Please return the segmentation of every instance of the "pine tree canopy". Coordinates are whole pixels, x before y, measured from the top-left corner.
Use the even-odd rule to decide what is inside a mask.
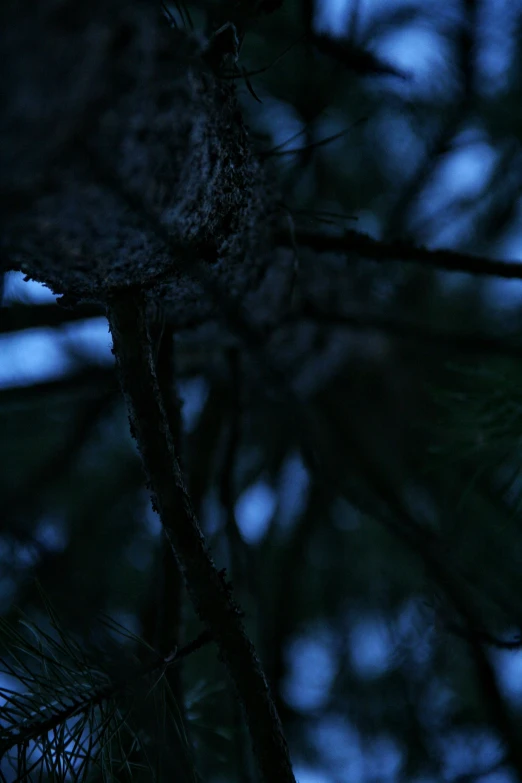
[[[495,0],[67,0],[1,0],[0,16],[0,783],[149,783],[511,783],[522,780],[522,210],[522,2]]]

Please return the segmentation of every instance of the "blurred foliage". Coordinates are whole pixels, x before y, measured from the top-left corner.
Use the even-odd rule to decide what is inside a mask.
[[[212,342],[208,334],[166,332],[166,394],[181,398],[178,427],[182,463],[196,510],[219,568],[226,568],[274,693],[299,779],[314,781],[468,781],[500,769],[506,781],[520,778],[520,655],[515,636],[522,631],[522,475],[520,469],[522,422],[521,374],[517,358],[481,354],[479,337],[491,334],[513,347],[522,324],[518,283],[444,272],[418,265],[342,258],[298,248],[299,264],[320,276],[343,277],[343,307],[370,318],[368,330],[324,327],[311,335],[304,358],[295,364],[299,406],[270,387],[255,360],[234,343]],[[493,0],[438,2],[346,2],[331,46],[315,36],[333,32],[330,4],[285,0],[277,12],[245,21],[238,73],[232,73],[254,146],[274,173],[295,227],[328,234],[354,227],[379,239],[395,239],[503,258],[520,248],[522,7]],[[14,665],[18,611],[38,630],[27,682],[34,684],[27,710],[54,698],[60,671],[68,673],[71,696],[95,663],[70,657],[69,638],[86,639],[104,612],[137,635],[132,641],[100,634],[96,656],[114,669],[146,647],[162,655],[198,636],[200,629],[152,510],[113,368],[79,356],[61,378],[0,388],[1,522],[0,535],[2,632],[8,665]],[[167,713],[192,760],[187,768],[179,755],[157,768],[132,732],[115,734],[105,764],[94,764],[86,780],[154,780],[255,781],[248,737],[222,664],[209,644],[164,673],[160,686],[170,695],[152,710],[142,709],[145,731],[155,732],[154,722]],[[0,313],[7,366],[9,333],[50,323],[57,332],[72,314],[57,307],[10,301]],[[169,4],[175,23],[202,33],[230,12],[227,3],[196,1]],[[5,781],[76,779],[53,764],[70,750],[45,740],[39,750],[51,760],[41,777],[13,773],[6,757],[0,763]],[[478,350],[464,353],[447,339],[424,341],[423,327],[477,338]],[[61,664],[41,674],[37,650],[51,644]],[[410,327],[400,338],[370,323],[380,315]],[[60,618],[49,631],[36,579]],[[239,500],[256,485],[266,494],[241,514]],[[88,713],[84,729],[118,716]],[[137,769],[113,766],[132,750]],[[9,702],[0,682],[2,732]]]

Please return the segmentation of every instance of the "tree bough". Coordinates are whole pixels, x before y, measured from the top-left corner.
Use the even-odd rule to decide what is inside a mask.
[[[233,600],[230,587],[216,567],[206,545],[183,480],[168,420],[157,381],[147,325],[145,304],[140,294],[130,294],[115,296],[108,304],[107,313],[112,334],[122,390],[127,403],[132,433],[137,442],[146,472],[154,507],[157,511],[185,579],[188,591],[198,615],[210,631],[234,684],[248,724],[256,759],[264,780],[268,782],[295,783],[286,743],[268,685],[252,643],[245,632],[239,608]]]

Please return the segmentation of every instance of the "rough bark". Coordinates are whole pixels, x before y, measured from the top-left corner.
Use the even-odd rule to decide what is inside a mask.
[[[155,508],[160,516],[164,530],[176,556],[194,607],[209,630],[218,647],[220,657],[227,667],[242,706],[252,741],[254,754],[264,782],[295,783],[286,743],[279,718],[264,674],[254,648],[243,627],[241,611],[233,599],[231,589],[223,574],[217,570],[200,528],[181,473],[175,446],[156,377],[144,309],[140,293],[116,297],[109,305],[108,313],[122,389],[130,416],[131,430],[140,450]]]
[[[88,301],[106,305],[124,394],[154,501],[198,614],[209,629],[233,681],[249,727],[255,753],[264,781],[294,782],[288,751],[269,688],[228,586],[212,562],[183,483],[154,369],[148,332],[147,304],[162,296],[178,325],[212,317],[218,298],[204,295],[216,283],[234,299],[255,286],[266,262],[261,238],[268,236],[273,210],[261,166],[252,154],[232,83],[215,78],[222,57],[235,55],[169,27],[152,2],[114,0],[39,0],[30,4],[7,0],[0,9],[0,57],[6,66],[0,75],[3,109],[0,124],[0,245],[4,268],[19,269],[63,296],[69,304]]]
[[[129,286],[146,287],[152,299],[161,297],[171,303],[177,324],[208,318],[214,306],[190,273],[201,264],[230,292],[238,294],[254,285],[263,264],[262,238],[272,215],[262,170],[250,149],[232,83],[215,78],[214,69],[219,66],[205,42],[169,26],[154,4],[119,0],[77,3],[49,0],[33,4],[32,13],[13,0],[8,0],[1,13],[0,55],[7,66],[0,77],[3,105],[0,132],[1,249],[5,265],[44,283],[71,302],[81,299],[102,302],[114,291]]]

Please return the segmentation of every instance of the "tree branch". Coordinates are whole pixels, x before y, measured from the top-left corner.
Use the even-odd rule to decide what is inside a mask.
[[[299,311],[294,314],[280,326],[299,322],[301,318],[318,325],[333,328],[341,328],[358,332],[380,332],[391,338],[396,338],[417,343],[432,345],[434,349],[443,349],[452,353],[464,353],[474,355],[490,355],[510,357],[519,359],[522,352],[522,343],[500,335],[489,335],[484,333],[441,330],[429,324],[410,322],[371,313],[337,313],[319,309],[311,303],[305,302]]]
[[[316,475],[336,489],[340,495],[358,507],[381,524],[422,562],[429,578],[443,593],[462,621],[470,658],[487,713],[505,744],[509,761],[522,780],[522,747],[519,736],[499,688],[494,669],[483,647],[484,639],[477,635],[476,629],[481,627],[481,618],[465,581],[452,566],[450,556],[437,535],[421,527],[416,521],[403,502],[399,492],[376,465],[364,442],[351,430],[350,435],[352,448],[357,457],[359,468],[373,494],[382,500],[386,510],[382,513],[353,497],[347,489],[343,478],[337,476],[331,457],[323,450],[319,457],[321,467]],[[303,456],[308,459],[307,450],[303,449]],[[317,460],[312,457],[315,472]]]
[[[22,304],[16,303],[0,308],[0,333],[10,333],[33,328],[49,328],[65,326],[73,322],[82,321],[104,315],[103,307],[96,305],[79,304],[72,310],[66,309],[55,304]]]
[[[305,246],[317,252],[344,253],[370,259],[377,262],[398,261],[422,264],[428,267],[472,274],[495,276],[510,279],[522,279],[522,263],[518,261],[501,261],[454,251],[441,249],[431,250],[423,246],[417,246],[411,243],[400,241],[389,242],[373,239],[369,235],[351,230],[346,230],[342,236],[323,235],[302,230],[295,230],[295,240],[298,245]],[[291,247],[289,232],[282,230],[275,235],[276,244]]]
[[[211,633],[233,681],[248,724],[255,756],[264,782],[295,783],[287,746],[267,682],[254,648],[243,627],[240,608],[234,603],[230,588],[216,568],[207,547],[182,478],[175,447],[157,381],[143,304],[140,296],[133,293],[113,298],[108,307],[108,315],[123,394],[126,398],[132,433],[138,444],[146,471],[154,507],[159,513],[163,526],[177,559],[196,611]]]

